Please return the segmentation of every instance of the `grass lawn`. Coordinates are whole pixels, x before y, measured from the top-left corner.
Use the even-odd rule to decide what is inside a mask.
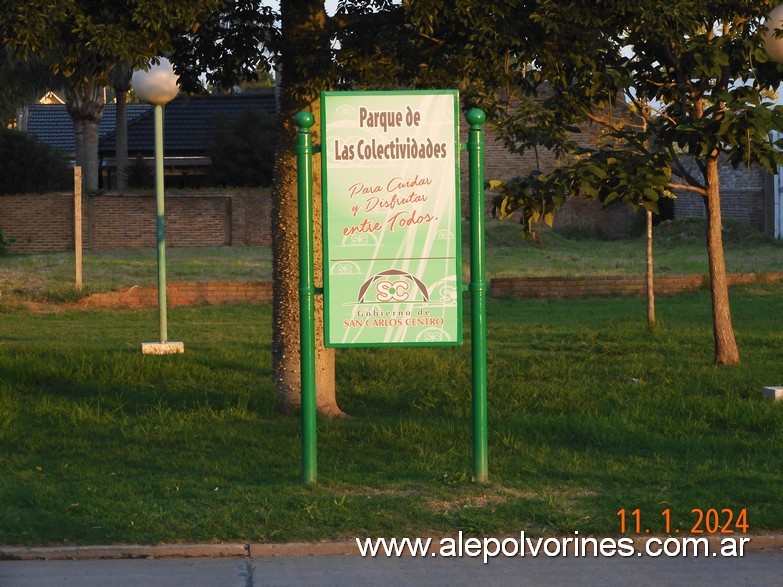
[[[519,225],[512,222],[491,221],[487,229],[487,270],[490,277],[586,275],[643,275],[646,267],[644,237],[620,240],[585,238],[572,231],[563,233],[548,231],[536,242],[522,239]],[[222,247],[218,248],[167,248],[167,276],[169,282],[196,281],[264,281],[272,278],[272,255],[269,247]],[[72,253],[0,256],[0,295],[62,301],[75,300],[80,294],[74,290],[74,261]],[[130,249],[105,251],[86,251],[84,257],[84,281],[87,292],[106,291],[133,286],[154,286],[156,282],[156,249]],[[656,229],[655,271],[659,274],[708,274],[703,220],[688,219],[663,224]],[[730,272],[783,272],[783,243],[768,238],[735,222],[726,222],[724,233],[727,267]],[[463,265],[465,275],[469,273],[469,244],[466,240],[463,244]],[[470,234],[466,224],[462,235]]]
[[[511,222],[491,222],[486,234],[488,271],[491,277],[589,275],[644,275],[646,267],[646,236],[617,240],[606,240],[572,230],[544,232],[540,241],[521,240],[519,226]],[[702,219],[695,218],[663,223],[654,229],[654,250],[655,272],[659,274],[708,274],[708,269],[705,239],[705,224]],[[723,232],[727,269],[731,273],[758,272],[783,272],[783,241],[771,239],[737,222],[726,221]],[[464,261],[468,260],[467,243],[464,249]]]
[[[270,281],[272,274],[271,247],[230,247],[168,248],[166,252],[167,262],[167,277],[169,282],[215,281]],[[31,255],[13,254],[0,257],[0,293],[12,297],[28,297],[59,301],[72,301],[80,296],[74,287],[75,264],[73,252]],[[84,286],[86,292],[110,291],[135,285],[155,287],[157,278],[156,249],[139,249],[85,251],[83,259]]]
[[[169,312],[169,337],[186,342],[185,355],[161,357],[142,356],[138,342],[155,339],[157,324],[155,311],[85,311],[59,307],[40,314],[9,303],[0,309],[0,544],[68,544],[351,539],[356,536],[423,536],[466,532],[472,534],[619,534],[618,510],[641,509],[644,528],[663,531],[662,510],[671,510],[672,527],[688,533],[696,521],[692,508],[746,510],[751,534],[783,529],[783,404],[761,400],[762,386],[783,384],[783,285],[733,290],[733,315],[743,363],[737,367],[713,367],[709,294],[702,292],[658,300],[659,329],[646,328],[644,299],[489,302],[489,484],[471,483],[470,346],[448,349],[354,349],[337,351],[339,402],[353,419],[318,422],[319,482],[310,488],[299,483],[299,418],[276,415],[271,372],[271,309],[268,305],[179,308]]]

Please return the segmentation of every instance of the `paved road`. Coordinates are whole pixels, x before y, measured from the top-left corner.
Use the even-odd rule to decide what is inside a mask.
[[[657,586],[684,585],[688,587],[752,586],[783,587],[783,548],[749,551],[743,558],[572,558],[497,558],[484,565],[480,559],[462,558],[432,558],[366,559],[356,555],[291,556],[100,560],[58,560],[0,561],[0,587],[248,587],[271,586],[390,586],[424,585],[428,587],[474,585],[485,587],[497,585],[517,585],[534,587],[583,586]]]

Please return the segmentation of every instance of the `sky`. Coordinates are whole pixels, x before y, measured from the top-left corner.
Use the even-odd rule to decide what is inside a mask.
[[[328,14],[334,14],[336,9],[338,0],[325,0],[325,6]],[[271,0],[265,3],[276,9],[279,9],[279,0]]]

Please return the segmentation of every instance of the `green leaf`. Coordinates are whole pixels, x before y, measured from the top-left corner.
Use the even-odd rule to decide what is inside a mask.
[[[489,183],[489,190],[494,191],[502,191],[502,187],[503,187],[505,182],[504,182],[500,180],[490,180]]]

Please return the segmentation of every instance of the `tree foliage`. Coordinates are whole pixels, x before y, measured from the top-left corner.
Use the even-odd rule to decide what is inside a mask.
[[[590,2],[581,0],[480,3],[468,1],[442,2],[441,11],[429,12],[430,2],[410,4],[438,56],[437,63],[458,71],[467,96],[487,109],[508,147],[518,152],[537,147],[549,148],[559,155],[570,155],[570,168],[560,169],[551,177],[537,174],[506,190],[504,210],[537,204],[525,194],[543,194],[542,217],[557,211],[563,200],[554,194],[582,194],[606,203],[619,199],[655,210],[658,199],[675,187],[706,195],[706,156],[720,155],[735,165],[758,164],[772,170],[780,154],[769,138],[769,131],[781,128],[783,111],[768,100],[769,90],[776,88],[781,76],[764,52],[757,32],[769,9],[769,1],[700,1],[633,3],[622,0]],[[592,146],[577,138],[586,123],[601,127],[601,140]],[[701,175],[687,173],[689,158],[697,162]],[[455,32],[458,21],[468,25]]]
[[[761,52],[755,32],[768,8],[767,2],[747,0],[662,0],[642,5],[625,0],[508,0],[493,2],[466,0],[341,1],[335,14],[327,17],[322,0],[281,2],[281,27],[268,27],[271,15],[238,0],[235,9],[257,15],[244,50],[262,47],[252,60],[236,59],[220,63],[214,49],[222,45],[220,19],[188,38],[190,61],[213,66],[212,80],[228,87],[265,60],[271,60],[283,74],[280,85],[282,128],[277,159],[275,234],[276,283],[293,283],[289,289],[277,293],[275,329],[282,332],[293,314],[279,309],[295,300],[295,231],[285,219],[294,215],[290,154],[293,148],[292,116],[300,109],[317,109],[318,91],[337,88],[460,87],[465,104],[484,108],[508,148],[519,152],[540,147],[552,150],[565,163],[552,173],[538,173],[496,186],[502,195],[497,204],[504,215],[520,209],[523,223],[529,231],[537,222],[549,222],[570,194],[593,198],[605,204],[622,201],[654,211],[675,187],[702,194],[712,210],[709,248],[714,300],[716,332],[716,361],[738,361],[732,342],[719,343],[718,331],[731,331],[720,232],[720,212],[716,162],[723,156],[733,163],[772,165],[778,156],[766,133],[780,126],[780,113],[764,102],[764,93],[778,73]],[[292,355],[296,354],[296,335],[276,345],[276,369],[295,371]],[[587,123],[601,127],[601,140],[595,145],[579,139],[579,132]],[[697,162],[700,176],[688,172],[685,156]]]
[[[275,122],[272,116],[256,108],[249,108],[241,111],[233,120],[229,120],[224,116],[218,115],[211,121],[212,133],[208,152],[211,162],[208,171],[210,181],[218,185],[241,186],[258,186],[267,187],[272,184],[275,146]]]
[[[23,56],[36,55],[43,57],[53,72],[77,85],[95,80],[108,86],[108,75],[118,63],[126,62],[138,67],[146,66],[150,59],[170,49],[172,35],[183,32],[195,26],[200,16],[208,14],[220,5],[219,0],[181,0],[177,2],[167,2],[160,0],[68,0],[63,2],[51,0],[6,0],[0,9],[0,30],[3,34],[5,46],[13,48]]]
[[[4,233],[2,229],[0,229],[0,256],[4,255],[8,252],[10,248],[16,241],[16,239],[7,237]]]
[[[219,8],[203,15],[197,26],[174,39],[172,57],[176,70],[180,77],[180,85],[186,92],[199,93],[204,91],[203,78],[211,88],[228,90],[243,83],[258,81],[260,72],[269,70],[273,61],[273,52],[279,38],[278,13],[261,0],[223,0]]]
[[[85,168],[84,175],[87,189],[95,189],[98,185],[97,126],[103,111],[102,89],[110,84],[109,76],[120,63],[142,68],[153,58],[171,49],[172,38],[195,26],[201,16],[220,6],[220,0],[181,0],[174,2],[159,0],[5,0],[0,6],[0,30],[4,46],[18,59],[37,59],[46,64],[64,91],[68,110],[76,129],[76,163]]]
[[[520,210],[523,225],[528,232],[539,222],[550,223],[567,196],[589,197],[605,204],[618,201],[657,212],[659,200],[678,188],[703,196],[709,216],[707,240],[713,302],[716,363],[739,362],[731,324],[721,233],[719,163],[724,160],[733,165],[760,165],[771,170],[781,161],[780,146],[770,141],[769,131],[783,129],[783,110],[766,99],[781,79],[778,66],[769,62],[758,34],[772,3],[765,0],[692,0],[633,3],[626,0],[539,0],[489,3],[440,0],[441,10],[432,13],[419,3],[409,3],[440,61],[460,71],[468,93],[488,110],[507,146],[518,152],[543,146],[564,157],[557,170],[493,184],[499,190],[498,208],[504,216]],[[601,139],[593,144],[578,140],[580,131],[587,123],[601,128]],[[458,31],[454,26],[458,22],[470,23]]]
[[[29,103],[49,88],[51,78],[48,67],[38,59],[33,59],[26,61],[16,58],[11,50],[0,46],[0,123],[7,127],[14,123],[19,108]]]
[[[3,172],[0,176],[0,194],[13,194],[38,193],[68,189],[72,181],[70,171],[63,154],[44,144],[39,143],[25,133],[0,126],[0,161],[2,161]]]

